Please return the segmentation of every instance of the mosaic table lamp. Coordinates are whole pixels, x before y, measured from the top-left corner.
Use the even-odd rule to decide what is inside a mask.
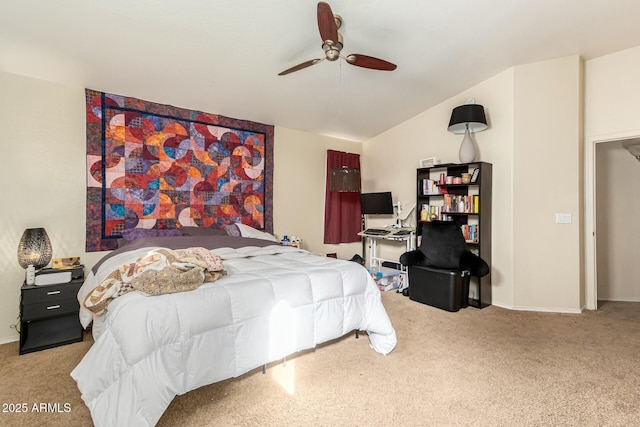
[[[48,265],[52,257],[52,246],[46,231],[44,228],[29,228],[24,231],[20,241],[17,253],[18,261],[21,266],[26,269],[29,265],[33,265],[36,270],[40,269]]]

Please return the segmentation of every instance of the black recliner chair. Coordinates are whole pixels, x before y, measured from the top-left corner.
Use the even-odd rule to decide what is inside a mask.
[[[455,311],[468,306],[469,283],[471,276],[483,277],[489,273],[489,266],[484,260],[470,251],[465,241],[459,224],[452,221],[433,221],[422,224],[422,237],[419,249],[403,253],[399,260],[402,265],[407,266],[409,282],[409,297],[413,300],[449,311]]]

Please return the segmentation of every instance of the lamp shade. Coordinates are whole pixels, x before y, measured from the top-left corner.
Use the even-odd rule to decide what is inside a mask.
[[[330,169],[330,191],[335,192],[360,192],[360,170],[356,168],[341,167],[343,168]]]
[[[487,122],[483,106],[479,104],[466,104],[453,108],[448,128],[448,131],[456,134],[464,134],[468,126],[469,132],[478,132],[487,129]]]
[[[31,228],[25,230],[19,243],[17,254],[19,264],[26,269],[29,265],[33,265],[36,269],[44,268],[51,260],[52,256],[52,249],[50,240],[45,229],[43,228]]]

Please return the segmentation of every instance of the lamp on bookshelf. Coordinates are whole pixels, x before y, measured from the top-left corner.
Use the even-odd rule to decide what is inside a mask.
[[[469,99],[466,104],[453,108],[448,128],[449,131],[455,134],[465,134],[459,150],[459,158],[462,163],[469,163],[474,161],[476,155],[475,148],[469,133],[479,132],[487,129],[487,122],[483,106],[475,103],[475,99]]]

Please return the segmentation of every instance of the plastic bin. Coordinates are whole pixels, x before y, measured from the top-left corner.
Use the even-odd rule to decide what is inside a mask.
[[[457,312],[460,308],[468,307],[468,297],[470,276],[468,271],[451,270],[437,269],[428,267],[410,266],[408,270],[409,284],[409,299],[422,303],[448,311],[453,312]]]

